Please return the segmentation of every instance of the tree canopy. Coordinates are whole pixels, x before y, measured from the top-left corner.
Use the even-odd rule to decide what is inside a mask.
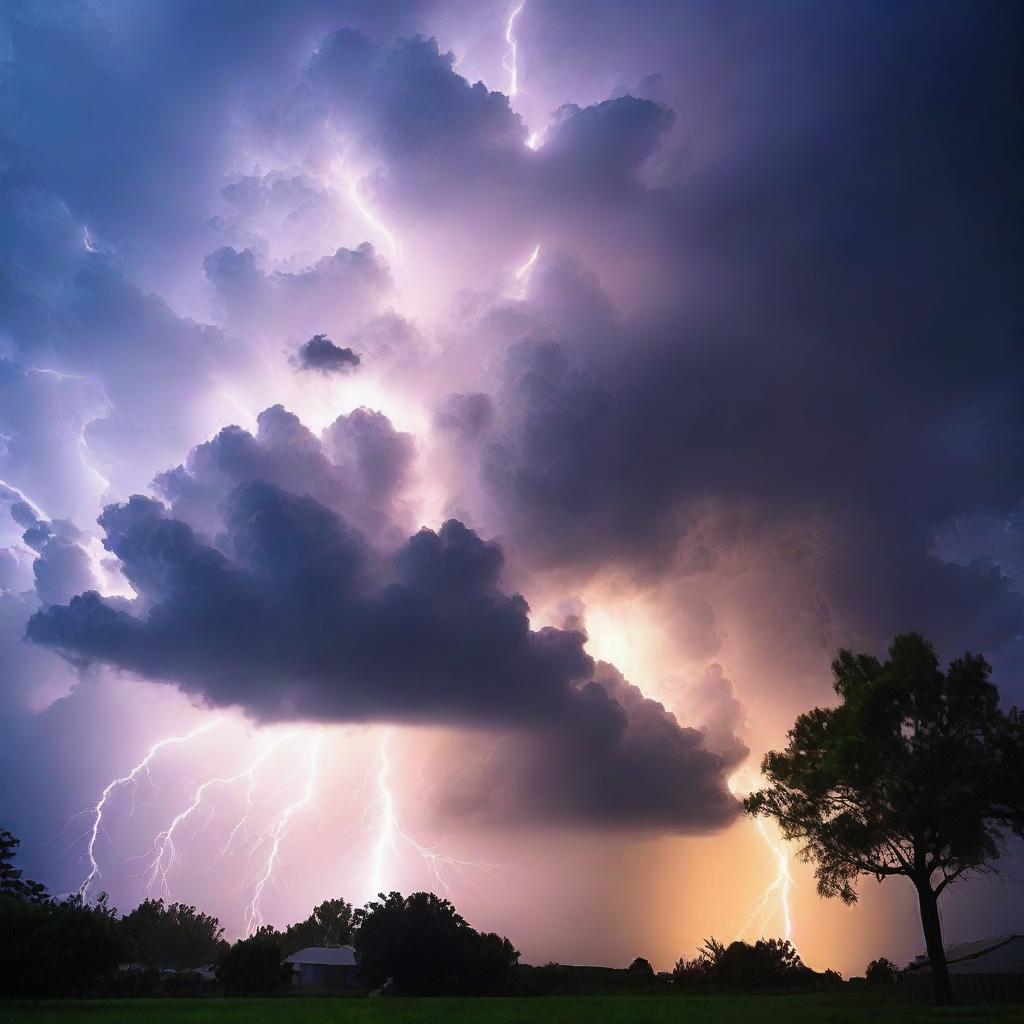
[[[368,987],[379,988],[391,977],[403,993],[423,995],[444,994],[488,994],[504,991],[519,955],[509,940],[492,933],[479,933],[469,926],[450,902],[431,893],[419,892],[406,897],[397,892],[392,892],[357,912],[359,923],[354,940],[361,974]]]
[[[22,870],[15,867],[13,860],[21,841],[6,829],[0,829],[0,895],[39,902],[47,898],[46,888],[40,883],[24,879]]]
[[[309,917],[303,921],[288,926],[282,936],[282,947],[287,955],[309,946],[337,946],[350,944],[353,938],[355,919],[353,906],[342,898],[324,901],[315,907]]]
[[[290,985],[292,966],[283,963],[284,954],[281,945],[280,935],[271,926],[258,929],[251,937],[238,940],[230,948],[217,966],[217,978],[224,986],[227,993],[233,995],[263,994],[277,991]]]
[[[144,901],[122,919],[121,926],[132,947],[134,958],[146,966],[181,969],[206,965],[217,961],[227,949],[227,943],[223,939],[223,930],[217,918],[198,911],[195,907],[179,903],[165,905],[162,899]]]
[[[786,838],[800,842],[802,858],[814,863],[819,894],[852,903],[857,899],[855,880],[867,874],[881,881],[896,874],[908,877],[917,888],[924,932],[939,1000],[951,999],[936,900],[946,888],[969,872],[986,870],[1010,835],[1024,835],[1024,729],[1016,708],[1004,713],[985,658],[968,652],[941,671],[935,650],[920,634],[897,635],[884,662],[870,655],[841,650],[833,664],[834,685],[841,702],[834,708],[815,708],[797,718],[784,750],[767,754],[761,768],[768,785],[745,800],[746,811],[775,818]]]

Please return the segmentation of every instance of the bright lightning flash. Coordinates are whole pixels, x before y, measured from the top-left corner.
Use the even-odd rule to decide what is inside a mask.
[[[525,282],[531,270],[539,257],[541,249],[540,244],[536,245],[527,261],[515,271],[515,279],[520,282]]]
[[[246,829],[249,816],[252,810],[256,772],[271,754],[281,745],[294,737],[294,732],[272,738],[265,744],[257,756],[246,768],[229,777],[213,777],[202,782],[195,790],[188,806],[174,817],[166,828],[157,834],[151,849],[152,858],[147,866],[147,892],[151,894],[158,888],[163,896],[171,900],[169,876],[177,856],[175,837],[179,829],[204,806],[208,792],[215,786],[229,786],[244,779],[248,782],[246,793],[246,811],[233,828],[225,848],[225,852],[239,832]]]
[[[104,813],[109,799],[116,790],[123,786],[132,786],[133,799],[139,775],[144,772],[148,776],[150,763],[161,750],[169,746],[188,742],[220,724],[221,719],[214,719],[203,724],[185,735],[168,737],[153,744],[142,759],[124,776],[111,780],[103,790],[99,800],[92,810],[93,821],[89,831],[86,852],[90,870],[78,891],[84,898],[88,898],[93,887],[102,877],[96,855],[96,847],[99,835],[103,828]]]
[[[370,899],[386,891],[389,854],[398,856],[400,841],[408,845],[426,864],[438,886],[449,894],[452,890],[445,873],[447,869],[461,875],[468,868],[493,870],[496,866],[477,862],[462,860],[442,853],[435,848],[422,845],[403,829],[396,814],[394,796],[390,788],[390,774],[391,768],[389,752],[390,729],[382,732],[378,747],[377,765],[374,780],[378,797],[377,826],[378,830],[370,861]]]
[[[518,47],[514,32],[514,26],[516,20],[525,6],[526,0],[523,0],[511,11],[507,20],[505,31],[505,39],[509,47],[505,55],[503,62],[504,69],[509,72],[510,78],[508,95],[510,99],[516,96],[518,91]]]
[[[251,935],[264,924],[261,903],[263,894],[280,864],[280,847],[292,818],[299,811],[314,801],[321,737],[318,733],[309,745],[306,758],[306,781],[302,792],[297,799],[283,809],[270,827],[268,841],[268,851],[261,870],[256,880],[252,898],[246,910],[244,922],[245,935]]]
[[[763,817],[756,817],[755,823],[758,833],[770,852],[774,869],[772,880],[765,889],[741,930],[739,935],[749,935],[755,928],[760,936],[765,934],[767,926],[774,920],[781,920],[784,939],[792,940],[793,929],[790,898],[794,884],[787,846],[775,827]],[[757,785],[757,779],[740,781],[740,773],[736,773],[728,780],[729,789],[735,796],[745,796]],[[755,786],[748,785],[751,780]]]
[[[268,886],[276,885],[284,870],[282,850],[296,815],[316,801],[317,780],[321,773],[321,732],[291,730],[268,739],[248,765],[235,772],[208,777],[193,788],[187,804],[156,834],[146,855],[144,874],[147,894],[171,899],[172,872],[180,868],[183,838],[190,838],[186,825],[205,813],[212,816],[215,791],[235,785],[244,785],[244,804],[219,853],[222,858],[241,848],[247,857],[249,897],[242,914],[242,934],[253,935],[265,922],[263,902]],[[448,876],[453,872],[464,878],[465,868],[496,870],[498,866],[456,858],[417,841],[401,824],[392,787],[389,728],[381,731],[377,754],[368,771],[364,785],[371,799],[362,817],[364,830],[374,835],[369,857],[370,898],[394,885],[394,862],[404,847],[419,857],[430,872],[438,891],[451,892]],[[86,898],[94,894],[102,876],[97,856],[97,844],[108,814],[111,796],[122,787],[131,787],[133,799],[139,776],[148,775],[151,763],[167,746],[186,743],[216,726],[222,719],[213,720],[181,736],[170,736],[153,744],[142,758],[128,773],[109,782],[90,812],[92,819],[86,853],[90,870],[78,891]],[[268,798],[257,800],[261,769],[275,751],[299,738],[304,752],[295,760],[293,772],[284,774]],[[289,803],[274,812],[268,823],[261,826],[253,821],[270,799],[279,807],[278,792],[290,792]],[[209,817],[198,828],[206,827]]]

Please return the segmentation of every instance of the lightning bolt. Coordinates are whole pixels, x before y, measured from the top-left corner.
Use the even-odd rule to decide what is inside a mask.
[[[541,248],[539,243],[533,250],[527,261],[515,271],[515,277],[517,281],[522,282],[526,281],[530,273],[540,254]]]
[[[187,825],[207,809],[212,816],[215,790],[244,784],[244,805],[220,852],[221,859],[243,845],[247,855],[246,886],[250,893],[243,911],[242,934],[253,935],[265,922],[263,903],[267,890],[285,870],[282,851],[295,817],[316,800],[322,733],[292,730],[269,737],[253,759],[238,771],[211,776],[195,785],[187,802],[155,836],[145,858],[144,876],[147,894],[172,899],[171,884],[173,872],[182,862],[182,838]],[[374,835],[369,857],[370,897],[393,887],[394,860],[407,850],[422,860],[439,892],[451,893],[450,875],[464,877],[467,869],[498,870],[500,866],[457,858],[418,841],[401,823],[392,784],[391,729],[381,731],[376,757],[368,767],[363,786],[352,793],[354,800],[362,789],[369,793],[369,803],[363,813],[363,830]],[[85,898],[94,895],[102,877],[97,846],[109,814],[111,797],[121,788],[131,788],[133,804],[139,778],[148,775],[152,761],[167,747],[187,743],[218,725],[222,720],[211,720],[185,734],[166,737],[154,743],[127,773],[108,782],[94,806],[74,816],[91,815],[91,825],[76,842],[86,839],[86,857],[90,870],[78,890]],[[274,752],[298,738],[302,738],[304,754],[294,762],[294,771],[285,774],[268,799],[280,806],[277,792],[291,793],[289,801],[261,828],[252,822],[266,800],[258,800],[260,771]]]
[[[104,789],[98,801],[91,811],[93,818],[91,827],[87,834],[88,838],[86,855],[91,870],[77,891],[84,898],[88,898],[90,891],[102,876],[96,856],[96,847],[100,833],[103,829],[104,814],[109,800],[113,793],[121,787],[130,785],[132,789],[134,811],[134,797],[138,776],[145,771],[148,777],[150,763],[161,750],[169,746],[186,743],[220,724],[221,719],[214,719],[203,724],[185,735],[167,737],[153,744],[142,759],[125,775],[111,780]]]
[[[497,865],[459,859],[416,841],[402,826],[396,813],[394,796],[390,787],[390,730],[385,728],[380,737],[374,781],[378,796],[377,824],[378,830],[370,860],[369,885],[371,898],[386,891],[390,855],[399,856],[401,843],[407,844],[424,862],[438,886],[447,893],[453,892],[445,871],[450,870],[462,876],[466,868],[495,870]]]
[[[522,1],[511,11],[506,22],[505,37],[508,47],[503,62],[504,69],[509,72],[510,78],[508,95],[510,99],[516,96],[518,92],[518,45],[514,33],[515,22],[525,6],[526,0]]]
[[[294,738],[295,732],[273,738],[267,742],[254,760],[246,767],[234,775],[226,777],[215,777],[207,779],[196,788],[189,804],[173,818],[167,827],[158,833],[151,848],[152,857],[146,869],[147,881],[147,891],[150,895],[159,887],[160,893],[170,901],[171,897],[169,874],[177,858],[176,832],[204,805],[208,791],[217,786],[230,786],[244,779],[248,781],[246,793],[246,811],[232,830],[227,844],[222,852],[226,852],[239,830],[245,828],[253,806],[256,772],[271,754],[284,743]]]
[[[353,173],[347,173],[346,177],[348,197],[350,201],[373,231],[385,239],[393,265],[398,265],[401,255],[399,246],[394,236],[389,230],[376,216],[363,199],[359,190],[359,178]]]
[[[791,894],[794,886],[788,849],[780,833],[765,818],[757,817],[754,822],[759,835],[769,851],[774,869],[774,874],[740,931],[740,935],[749,935],[756,928],[759,935],[765,934],[766,928],[774,920],[781,920],[784,939],[792,940],[793,927],[791,907]],[[741,772],[737,772],[728,781],[729,790],[736,796],[746,796],[755,787],[744,784],[740,779]]]
[[[269,829],[267,854],[255,884],[252,897],[246,909],[243,928],[246,935],[253,935],[264,923],[261,904],[264,891],[273,878],[275,871],[280,865],[280,848],[293,816],[314,800],[321,737],[319,733],[314,736],[306,755],[306,780],[302,793],[290,804],[281,811]]]

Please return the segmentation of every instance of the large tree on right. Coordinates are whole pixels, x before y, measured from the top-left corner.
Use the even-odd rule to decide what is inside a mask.
[[[744,801],[747,812],[776,819],[785,837],[801,844],[801,856],[814,864],[819,894],[856,902],[855,882],[860,875],[874,875],[879,882],[898,874],[915,884],[937,1003],[953,1001],[937,903],[946,888],[970,872],[987,870],[1011,835],[1024,836],[1024,728],[1016,708],[1002,712],[986,659],[968,652],[942,671],[934,649],[920,634],[896,636],[885,661],[842,649],[832,666],[839,706],[814,709],[798,717],[784,750],[767,754],[761,767],[767,785]]]

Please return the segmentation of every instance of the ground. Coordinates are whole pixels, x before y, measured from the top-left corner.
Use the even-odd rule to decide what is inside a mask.
[[[906,1005],[881,1005],[870,997],[798,995],[794,996],[555,997],[532,999],[364,999],[360,998],[180,999],[0,1003],[0,1020],[5,1024],[244,1024],[484,1024],[749,1024],[920,1024],[950,1021],[965,1023],[1024,1021],[1024,1007],[959,1008],[942,1010]]]

